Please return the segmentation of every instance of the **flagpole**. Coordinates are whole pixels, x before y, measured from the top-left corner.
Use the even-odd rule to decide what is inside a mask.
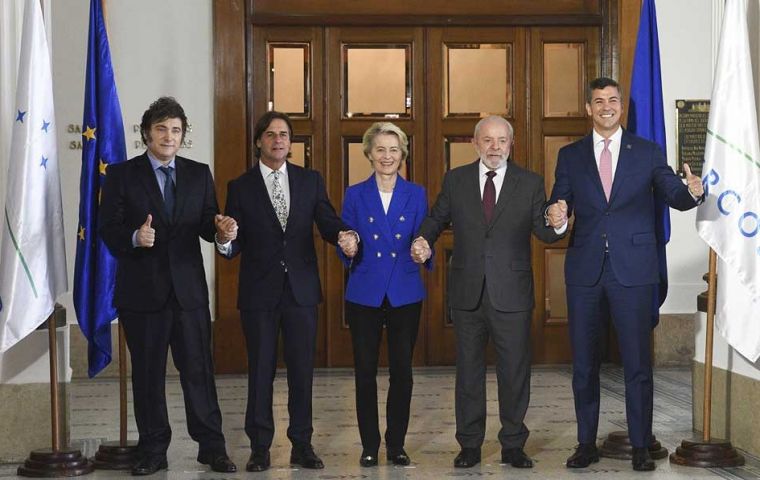
[[[101,443],[93,461],[96,469],[103,470],[130,470],[138,458],[137,443],[128,441],[128,415],[127,408],[128,404],[127,379],[127,350],[124,329],[119,319],[117,320],[118,328],[119,397],[119,442],[112,441]],[[106,31],[108,30],[107,0],[96,0],[100,3],[102,16]]]
[[[52,447],[52,451],[56,454],[60,449],[60,424],[58,383],[57,372],[58,368],[57,363],[57,351],[55,316],[51,314],[48,320],[49,353],[50,375],[51,412]]]
[[[717,255],[714,249],[710,248],[708,259],[709,270],[707,275],[708,283],[706,314],[706,338],[705,342],[703,414],[703,433],[701,442],[686,440],[682,440],[681,445],[670,456],[670,462],[680,465],[705,468],[724,467],[734,467],[744,465],[745,460],[732,445],[730,441],[711,438],[711,405],[714,331],[714,320],[716,308],[717,274]]]
[[[88,474],[94,471],[93,463],[82,455],[80,450],[61,446],[60,423],[60,407],[58,381],[57,342],[58,312],[65,312],[61,306],[56,304],[54,311],[48,318],[47,323],[49,346],[51,414],[52,448],[33,450],[23,465],[18,467],[17,472],[18,476],[33,477],[70,477]],[[62,314],[63,319],[60,326],[66,326],[65,313]]]

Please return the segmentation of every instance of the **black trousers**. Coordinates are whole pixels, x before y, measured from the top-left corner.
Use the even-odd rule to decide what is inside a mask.
[[[199,453],[225,453],[225,441],[222,431],[222,419],[217,397],[211,348],[211,325],[208,307],[187,311],[182,310],[173,293],[163,310],[148,313],[119,310],[119,319],[123,326],[131,357],[134,412],[139,435],[138,450],[144,455],[165,455],[170,442],[172,433],[168,418],[165,390],[167,355],[170,346],[175,366],[179,372],[183,393],[188,433],[199,445]]]
[[[412,358],[418,332],[421,308],[421,302],[396,307],[392,307],[386,299],[381,307],[369,307],[346,301],[345,314],[351,330],[354,357],[357,418],[363,450],[373,454],[378,451],[381,438],[378,424],[377,387],[376,380],[380,343],[382,338],[383,326],[387,326],[387,341],[389,368],[389,387],[386,408],[386,420],[387,424],[385,439],[387,451],[392,454],[403,448],[408,427],[413,384],[412,369]]]
[[[250,440],[251,448],[270,448],[274,436],[275,428],[273,416],[273,383],[276,371],[279,332],[282,331],[285,361],[287,369],[289,425],[287,434],[293,445],[310,444],[313,431],[312,422],[312,389],[317,321],[317,306],[300,306],[293,296],[291,286],[286,277],[281,297],[277,306],[271,310],[241,310],[241,317],[246,340],[248,360],[248,393],[245,423],[245,430]]]

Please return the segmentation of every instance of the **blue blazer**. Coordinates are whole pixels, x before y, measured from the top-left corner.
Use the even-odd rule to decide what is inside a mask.
[[[374,173],[368,179],[346,189],[342,212],[343,221],[357,231],[361,239],[357,255],[352,259],[346,258],[338,248],[340,259],[349,267],[350,274],[345,296],[346,301],[373,307],[380,307],[386,295],[392,306],[396,307],[421,301],[426,296],[420,273],[420,266],[412,261],[410,250],[413,239],[428,211],[425,189],[398,176],[387,215],[384,211]],[[427,268],[431,268],[432,263],[430,258],[426,263]]]
[[[597,282],[601,273],[606,247],[608,246],[611,265],[618,280],[623,286],[638,286],[659,283],[659,274],[655,226],[656,221],[654,199],[659,194],[670,207],[683,211],[694,207],[698,204],[689,193],[687,187],[668,165],[661,149],[655,144],[624,130],[609,203],[605,197],[594,155],[591,135],[562,148],[558,155],[554,186],[549,205],[562,198],[568,203],[568,216],[574,212],[575,218],[565,262],[565,276],[567,285],[591,286]]]

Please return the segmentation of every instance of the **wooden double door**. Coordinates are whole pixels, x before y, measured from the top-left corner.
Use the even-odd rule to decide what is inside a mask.
[[[477,159],[470,141],[476,122],[485,115],[498,114],[508,118],[516,131],[511,161],[544,176],[548,193],[551,187],[558,148],[586,134],[590,126],[585,113],[585,84],[601,71],[601,26],[432,27],[398,26],[383,28],[328,26],[252,26],[248,56],[248,109],[252,122],[269,109],[287,112],[294,121],[293,161],[323,173],[330,198],[339,212],[346,187],[368,177],[371,165],[361,153],[361,136],[376,121],[393,121],[407,133],[410,141],[409,158],[401,172],[406,178],[425,187],[432,207],[446,171]],[[566,241],[548,246],[534,238],[532,262],[535,288],[535,307],[532,323],[533,363],[564,363],[570,360],[566,315],[563,269]],[[455,361],[454,331],[446,299],[448,268],[454,239],[448,231],[438,240],[434,270],[423,274],[428,296],[424,303],[415,357],[415,365],[452,365]],[[343,316],[343,293],[347,275],[333,248],[322,241],[314,229],[325,300],[319,308],[317,366],[352,366],[351,336]],[[215,330],[216,369],[228,373],[245,372],[245,351],[238,319],[234,314],[236,289],[217,286],[218,312]]]

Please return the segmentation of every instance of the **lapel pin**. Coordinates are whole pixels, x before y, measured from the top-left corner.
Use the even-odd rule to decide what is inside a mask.
[[[632,145],[630,144],[626,144],[626,148],[627,150],[631,150],[632,149]]]

